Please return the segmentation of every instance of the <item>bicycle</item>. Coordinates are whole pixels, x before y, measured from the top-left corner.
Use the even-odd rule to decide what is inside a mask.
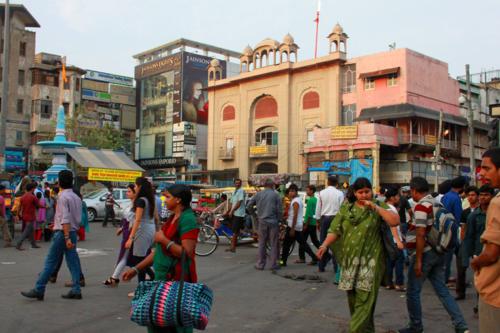
[[[279,226],[279,247],[282,252],[283,247],[283,243],[286,235],[287,225],[286,221],[280,221]],[[289,257],[293,252],[295,245],[295,240],[290,246],[290,247],[288,255]],[[271,249],[271,246],[269,242],[266,242],[266,252],[269,253]]]

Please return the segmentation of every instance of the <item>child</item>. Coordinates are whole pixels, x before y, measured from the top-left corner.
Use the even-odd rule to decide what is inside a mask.
[[[40,206],[37,211],[36,217],[35,232],[35,241],[40,241],[42,237],[42,229],[44,226],[46,218],[46,202],[41,192],[36,192],[36,196],[39,202]]]

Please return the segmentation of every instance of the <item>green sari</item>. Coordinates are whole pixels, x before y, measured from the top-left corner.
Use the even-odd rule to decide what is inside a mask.
[[[179,223],[173,223],[173,218],[169,219],[162,227],[162,231],[165,233],[166,237],[174,241],[179,244],[186,239],[197,239],[199,227],[194,213],[191,209],[187,209],[180,214]],[[180,277],[181,264],[179,259],[171,256],[167,253],[165,247],[160,244],[155,244],[155,249],[154,254],[153,265],[155,273],[155,280],[162,281],[168,281],[173,280],[178,281]],[[187,257],[184,267],[186,274],[185,282],[197,282],[195,260]],[[148,333],[192,333],[194,329],[177,326],[166,328],[148,328]]]
[[[334,253],[341,268],[339,289],[347,291],[351,318],[349,332],[356,333],[375,332],[373,316],[379,288],[385,272],[385,257],[381,235],[381,223],[385,223],[376,212],[366,208],[359,207],[354,204],[344,204],[330,226],[329,233],[335,234],[339,237],[332,247]],[[383,208],[388,209],[386,203],[376,203]]]

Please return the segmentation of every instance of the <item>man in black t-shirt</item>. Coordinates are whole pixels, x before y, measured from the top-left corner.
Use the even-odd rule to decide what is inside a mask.
[[[114,197],[113,194],[113,187],[109,185],[108,191],[110,191],[106,194],[105,205],[105,215],[104,220],[102,226],[106,228],[108,220],[110,217],[113,225],[113,226],[117,226],[117,224],[115,221],[115,214],[114,207],[115,205],[119,207],[121,206],[116,202]]]

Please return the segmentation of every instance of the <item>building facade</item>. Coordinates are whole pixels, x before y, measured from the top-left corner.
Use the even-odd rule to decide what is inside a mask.
[[[208,67],[211,60],[219,57],[220,75],[224,77],[234,71],[234,64],[230,64],[230,58],[239,55],[235,52],[190,40],[180,39],[133,56],[139,63],[135,70],[137,102],[137,139],[136,161],[156,180],[179,180],[202,181],[207,165],[207,125],[209,117],[207,91],[206,93]]]
[[[9,83],[8,108],[5,112],[6,130],[6,149],[4,153],[6,171],[11,172],[27,168],[28,160],[28,149],[30,141],[31,93],[31,80],[30,69],[33,65],[35,52],[35,46],[36,32],[27,29],[40,27],[39,23],[23,5],[9,5],[10,13],[10,64],[8,76]],[[3,34],[4,28],[5,4],[0,4],[0,28]],[[4,40],[2,36],[0,43],[0,67],[3,67]],[[4,82],[0,82],[0,88],[1,90]]]
[[[133,78],[119,75],[91,70],[87,70],[83,76],[81,90],[82,106],[80,110],[79,119],[80,126],[87,127],[110,127],[120,131],[124,138],[125,145],[124,148],[125,152],[133,156],[135,148],[136,113],[136,95]]]
[[[31,140],[29,149],[30,153],[30,170],[35,171],[43,171],[47,169],[52,160],[52,155],[41,150],[43,149],[35,144],[40,141],[49,140],[54,134],[58,108],[62,104],[65,110],[66,115],[71,119],[76,119],[76,113],[80,106],[81,100],[80,88],[81,86],[81,77],[85,70],[71,65],[65,65],[67,82],[63,80],[62,66],[63,60],[62,56],[46,53],[39,53],[35,55],[35,60],[33,65],[30,69],[31,73],[31,105],[30,134]],[[68,137],[73,141],[75,138]]]

